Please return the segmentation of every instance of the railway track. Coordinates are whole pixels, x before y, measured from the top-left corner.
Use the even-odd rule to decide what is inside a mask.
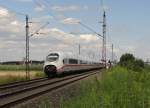
[[[99,72],[100,71],[90,72],[92,71],[80,74],[68,76],[62,78],[48,79],[42,79],[26,82],[27,83],[23,82],[22,85],[18,83],[17,87],[14,83],[14,86],[10,87],[10,85],[7,85],[6,87],[7,89],[4,89],[5,87],[3,86],[4,87],[0,86],[2,87],[0,88],[4,90],[2,91],[0,95],[0,108],[8,108],[17,104],[19,104],[27,100],[34,98],[43,94],[51,91],[60,88],[77,81],[85,78],[95,74]],[[13,90],[7,91],[7,90],[8,88],[11,89],[16,88]],[[28,86],[27,88],[26,85],[28,82]],[[25,87],[23,87],[24,85]]]
[[[17,87],[23,85],[27,85],[33,83],[34,83],[38,82],[43,81],[48,79],[45,77],[43,78],[39,78],[30,80],[22,81],[15,82],[11,83],[5,84],[0,85],[0,91],[4,89],[8,89],[13,87]]]

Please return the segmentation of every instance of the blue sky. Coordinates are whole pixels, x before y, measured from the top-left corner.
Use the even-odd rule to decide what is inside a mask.
[[[24,13],[29,14],[31,21],[35,21],[42,22],[39,24],[32,24],[30,32],[34,31],[40,27],[44,22],[48,21],[50,22],[49,26],[40,31],[46,33],[46,36],[36,36],[31,39],[31,59],[43,59],[49,50],[55,50],[53,49],[62,50],[73,51],[77,50],[77,44],[81,43],[81,47],[84,55],[88,54],[89,57],[95,56],[95,57],[100,57],[101,43],[101,39],[97,38],[94,34],[77,23],[79,21],[89,26],[99,33],[102,33],[102,28],[99,22],[102,21],[102,6],[100,0],[39,0],[0,0],[0,16],[0,24],[6,23],[9,26],[5,28],[0,27],[0,38],[2,42],[0,46],[1,58],[2,61],[9,60],[19,60],[23,58],[24,52],[24,16],[18,15],[16,12]],[[107,47],[108,53],[107,55],[109,59],[111,50],[110,47],[113,42],[114,46],[114,51],[117,59],[123,54],[127,52],[132,53],[137,57],[145,60],[150,58],[150,48],[147,46],[150,46],[150,29],[149,31],[150,25],[150,5],[149,7],[150,1],[148,0],[103,0],[107,16]],[[9,55],[9,51],[17,51],[17,57]],[[77,35],[70,35],[71,32],[79,34]],[[10,26],[13,30],[3,30],[5,29],[11,29]],[[5,11],[8,10],[7,15],[3,14],[7,12]],[[19,43],[20,47],[17,47]],[[44,50],[41,52],[41,48]]]

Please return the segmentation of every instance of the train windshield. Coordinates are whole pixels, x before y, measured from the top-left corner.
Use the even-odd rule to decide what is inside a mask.
[[[50,62],[54,62],[54,61],[58,60],[59,56],[57,53],[52,53],[48,55],[46,59],[46,60]]]

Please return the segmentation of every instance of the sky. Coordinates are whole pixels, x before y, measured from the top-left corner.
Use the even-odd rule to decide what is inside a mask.
[[[97,60],[101,59],[102,38],[98,36],[78,23],[80,22],[88,26],[94,30],[98,33],[102,34],[102,23],[100,23],[102,20],[103,8],[106,12],[107,22],[107,58],[111,60],[111,45],[114,44],[114,58],[119,59],[122,54],[126,53],[130,53],[134,54],[138,58],[142,58],[140,59],[146,60],[150,58],[150,29],[149,31],[150,25],[150,5],[149,7],[150,1],[148,0],[103,0],[103,5],[101,1],[102,0],[41,0],[0,0],[0,61],[22,60],[25,56],[25,14],[28,14],[29,18],[30,26],[30,35],[32,34],[42,26],[49,22],[49,24],[44,28],[40,29],[39,35],[35,34],[30,39],[30,60],[43,60],[48,53],[52,51],[60,51],[67,52],[78,53],[78,47],[80,43],[81,49],[81,55],[86,56],[92,59]]]

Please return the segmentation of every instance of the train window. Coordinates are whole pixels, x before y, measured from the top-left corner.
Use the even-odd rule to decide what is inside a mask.
[[[87,64],[87,62],[83,60],[82,61],[81,59],[80,64]]]
[[[48,55],[46,59],[47,61],[52,62],[58,60],[59,56],[57,53],[52,53]]]
[[[67,64],[68,62],[67,63],[68,59],[66,58],[64,59],[63,60],[63,64]]]
[[[58,53],[52,53],[47,56],[59,56]]]
[[[69,64],[78,64],[78,60],[76,59],[69,59]]]

